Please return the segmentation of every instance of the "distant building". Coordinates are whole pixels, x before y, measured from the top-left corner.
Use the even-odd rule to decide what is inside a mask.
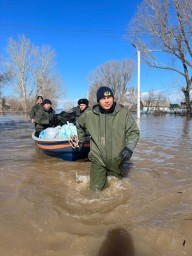
[[[141,110],[144,112],[159,111],[165,112],[169,110],[170,103],[166,101],[157,101],[153,100],[155,101],[141,101]]]
[[[169,108],[171,109],[169,110],[173,110],[180,109],[180,106],[177,104],[170,104]]]
[[[169,110],[168,113],[173,114],[182,114],[183,112],[183,108],[182,110],[181,106],[178,105],[180,104],[170,104]]]
[[[169,108],[171,112],[172,110],[172,112],[176,111],[176,112],[181,110],[181,107],[177,104],[170,104]]]

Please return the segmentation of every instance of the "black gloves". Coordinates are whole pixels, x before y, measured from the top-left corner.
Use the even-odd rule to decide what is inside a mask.
[[[132,157],[132,151],[127,147],[123,147],[125,148],[121,151],[119,156],[120,156],[121,161],[128,160]]]
[[[123,177],[125,177],[128,173],[130,166],[130,162],[129,164],[128,160],[125,160],[121,162],[120,167],[120,172]]]
[[[120,156],[119,154],[121,160],[120,167],[120,172],[122,176],[123,176],[127,175],[129,168],[129,162],[128,162],[129,160],[132,156],[132,152],[128,147],[124,147],[124,149],[120,152]]]

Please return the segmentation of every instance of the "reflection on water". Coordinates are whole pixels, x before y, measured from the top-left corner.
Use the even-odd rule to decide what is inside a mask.
[[[0,247],[1,255],[6,256],[12,255],[17,256],[43,255],[48,256],[94,256],[122,255],[153,256],[160,255],[171,256],[192,255],[192,191],[191,187],[192,177],[192,157],[191,153],[192,143],[192,121],[183,117],[168,116],[156,117],[142,115],[140,120],[141,138],[131,160],[129,176],[120,181],[112,177],[109,182],[110,187],[102,192],[92,192],[89,188],[89,162],[66,162],[60,159],[45,155],[37,148],[31,138],[33,127],[28,117],[20,115],[5,115],[0,117],[0,200],[1,204],[0,213]],[[118,254],[109,254],[117,250]],[[121,244],[120,248],[115,246]],[[126,251],[130,253],[122,254]]]

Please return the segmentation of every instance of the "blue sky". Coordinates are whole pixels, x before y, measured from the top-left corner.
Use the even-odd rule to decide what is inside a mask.
[[[90,1],[86,0],[79,1],[75,0],[68,1],[60,0],[35,0],[31,1],[0,0],[0,55],[5,56],[5,52],[8,40],[11,36],[16,39],[18,35],[24,34],[31,42],[37,46],[48,45],[55,50],[56,56],[57,70],[64,79],[64,83],[67,90],[66,101],[75,100],[82,97],[86,97],[89,85],[88,75],[98,66],[113,60],[121,60],[125,58],[133,59],[137,64],[137,58],[135,50],[129,41],[125,40],[124,37],[130,19],[135,15],[137,5],[142,1],[114,0],[94,0]],[[177,101],[178,92],[170,91],[170,84],[176,85],[180,83],[176,74],[164,71],[150,69],[144,65],[141,60],[141,92],[146,92],[153,89],[158,90],[165,89],[169,95],[173,94],[172,101]],[[137,70],[136,70],[131,81],[130,86],[137,86]]]

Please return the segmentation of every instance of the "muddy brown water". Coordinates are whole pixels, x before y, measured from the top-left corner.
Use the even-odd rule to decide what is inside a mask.
[[[27,116],[11,115],[6,115],[0,115],[0,255],[5,256],[109,256],[117,255],[122,256],[126,255],[133,256],[173,256],[192,255],[192,120],[177,116],[167,116],[157,117],[142,115],[139,125],[141,132],[141,137],[130,163],[130,170],[129,177],[120,181],[114,178],[109,181],[110,187],[102,192],[92,192],[89,188],[89,162],[66,162],[58,158],[47,156],[37,149],[31,138],[33,127]]]

